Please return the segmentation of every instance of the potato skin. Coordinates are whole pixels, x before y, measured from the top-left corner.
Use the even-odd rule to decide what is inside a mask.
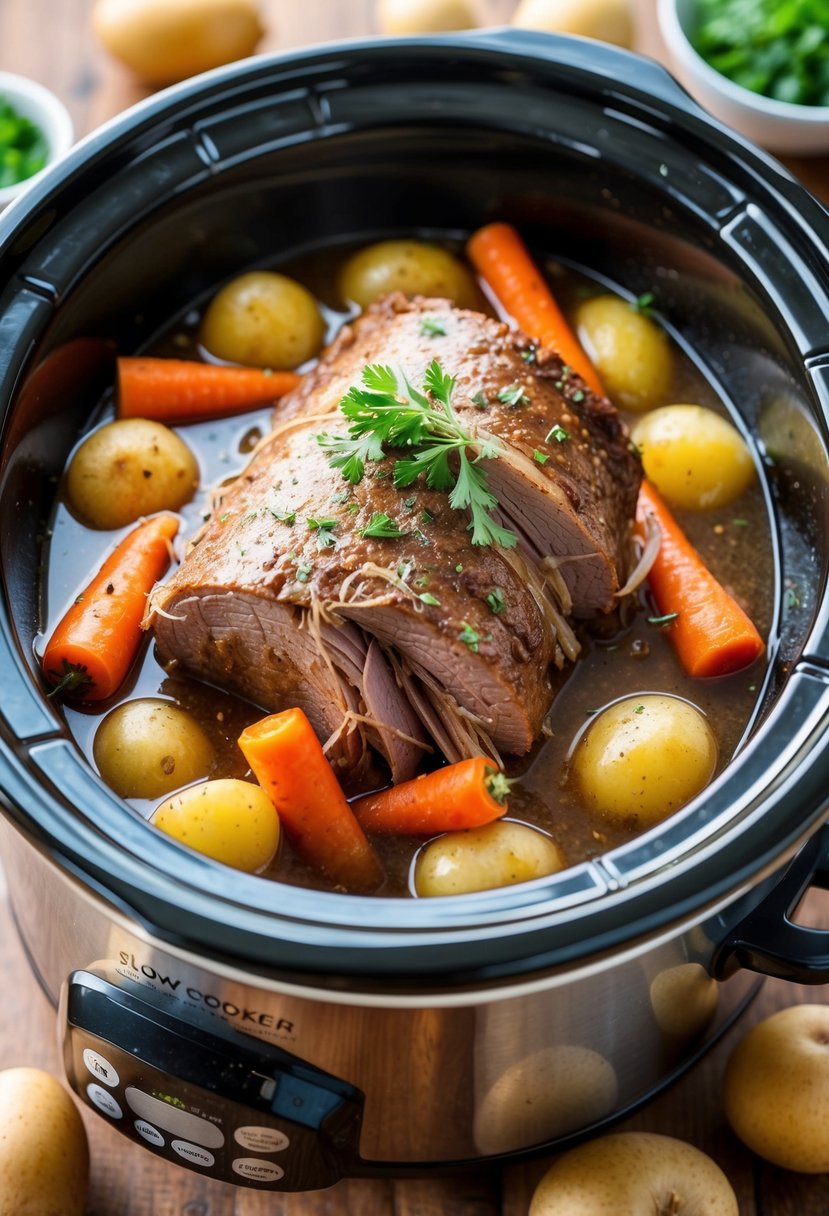
[[[632,439],[640,451],[646,476],[672,506],[697,511],[703,511],[725,506],[744,492],[754,479],[755,469],[748,447],[740,434],[730,422],[706,407],[692,404],[674,404],[655,409],[637,420],[632,430]]]
[[[664,400],[670,388],[673,375],[673,362],[668,338],[655,323],[637,311],[627,301],[615,296],[603,295],[584,301],[575,313],[578,337],[592,361],[611,400],[620,408],[638,413],[650,409]]]
[[[409,296],[419,295],[452,299],[459,307],[474,308],[480,305],[479,292],[469,271],[451,254],[440,247],[414,240],[388,240],[367,247],[352,255],[344,265],[337,280],[342,301],[355,303],[363,309],[382,296],[398,290]]]
[[[417,856],[414,869],[414,884],[416,895],[423,897],[460,894],[505,886],[526,881],[556,872],[567,864],[561,851],[548,836],[525,824],[509,820],[500,820],[481,828],[444,834],[426,845]]]
[[[149,84],[164,85],[252,54],[265,31],[255,0],[169,0],[97,0],[92,13],[93,29],[107,50]]]
[[[199,469],[194,455],[177,434],[161,423],[139,418],[119,420],[106,424],[91,434],[74,453],[67,472],[66,493],[70,506],[83,522],[96,529],[116,529],[163,510],[176,511],[191,499],[199,483]]]
[[[323,344],[325,325],[315,299],[305,287],[287,276],[268,271],[255,271],[243,274],[224,285],[213,298],[204,315],[201,330],[201,341],[209,353],[222,360],[261,368],[293,369],[317,355]]]
[[[531,1201],[528,1216],[650,1216],[657,1213],[674,1211],[685,1216],[739,1216],[737,1199],[725,1175],[716,1163],[699,1149],[683,1141],[659,1134],[628,1132],[600,1137],[571,1150],[557,1159],[538,1184]]]
[[[262,788],[250,782],[236,779],[218,779],[191,786],[172,796],[159,806],[152,817],[152,824],[189,847],[229,866],[251,873],[262,871],[274,857],[280,840],[280,823],[276,809]]]
[[[84,1216],[89,1176],[89,1151],[85,1129],[78,1109],[67,1091],[51,1074],[36,1068],[18,1067],[0,1072],[0,1216]]]
[[[621,698],[596,715],[581,734],[571,756],[568,777],[586,807],[609,820],[642,829],[660,822],[700,792],[714,775],[717,759],[717,744],[707,719],[695,706],[678,697],[651,693]]]
[[[101,775],[110,787],[122,797],[147,798],[155,799],[209,775],[214,756],[213,747],[201,727],[191,715],[173,703],[156,698],[140,698],[119,705],[105,716],[96,730],[93,745],[93,756]]]
[[[381,33],[391,36],[410,35],[475,28],[478,23],[470,0],[377,0],[375,7],[375,19]]]

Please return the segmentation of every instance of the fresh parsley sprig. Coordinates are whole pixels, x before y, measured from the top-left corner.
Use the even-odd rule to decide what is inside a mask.
[[[394,462],[394,484],[398,489],[407,487],[422,475],[430,488],[449,493],[449,503],[454,509],[469,510],[473,545],[498,544],[506,548],[515,547],[517,536],[494,521],[491,514],[498,502],[489,488],[486,471],[477,462],[499,456],[501,446],[490,440],[478,440],[463,427],[451,403],[456,382],[434,358],[425,371],[422,391],[415,388],[405,375],[386,365],[369,365],[363,369],[360,385],[352,386],[340,402],[341,411],[350,424],[347,437],[323,433],[316,436],[318,442],[328,454],[329,464],[354,485],[364,478],[367,463],[384,459],[388,449],[406,449],[410,453]],[[452,456],[457,460],[457,471],[453,466]],[[478,453],[470,458],[469,448]]]

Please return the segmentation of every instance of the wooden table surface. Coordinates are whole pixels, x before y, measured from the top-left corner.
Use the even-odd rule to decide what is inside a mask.
[[[327,1191],[283,1197],[244,1191],[173,1167],[126,1141],[100,1118],[84,1111],[93,1157],[88,1216],[302,1216],[497,1216],[525,1216],[533,1186],[546,1166],[544,1161],[446,1179],[388,1182],[346,1181]],[[725,1169],[739,1197],[741,1216],[829,1216],[829,1176],[798,1176],[754,1160],[730,1132],[720,1108],[720,1082],[725,1061],[736,1040],[749,1026],[775,1010],[796,1003],[829,1003],[829,991],[769,981],[741,1023],[690,1074],[619,1128],[657,1131],[683,1137],[710,1154]],[[53,88],[70,108],[78,137],[146,94],[126,70],[107,58],[89,30],[90,0],[0,0],[0,69],[25,73]],[[0,1003],[0,1067],[22,1064],[43,1067],[62,1076],[57,1049],[54,1013],[32,977],[15,934],[0,872],[0,973],[3,977],[3,999]],[[373,32],[372,5],[368,0],[261,0],[269,31],[261,50],[273,50]],[[636,0],[638,48],[658,58],[662,52],[654,20],[654,0]],[[790,167],[816,193],[829,202],[829,159],[789,162]],[[814,892],[805,906],[803,920],[829,928],[827,900]],[[481,0],[481,13],[492,22],[505,19],[513,7],[511,0]]]

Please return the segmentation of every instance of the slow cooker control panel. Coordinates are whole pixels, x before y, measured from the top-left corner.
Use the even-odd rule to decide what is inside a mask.
[[[326,1188],[352,1171],[357,1161],[364,1095],[356,1088],[282,1050],[235,1031],[197,1027],[86,971],[72,973],[65,988],[64,1060],[68,1079],[79,1096],[124,1134],[172,1162],[237,1185],[282,1192]]]

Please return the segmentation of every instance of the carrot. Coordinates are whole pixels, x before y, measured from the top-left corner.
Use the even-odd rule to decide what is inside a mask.
[[[427,835],[482,826],[504,815],[509,783],[487,758],[478,756],[447,766],[404,783],[358,799],[351,804],[358,821],[366,831],[381,834],[410,835]]]
[[[246,728],[238,739],[239,745],[257,780],[273,801],[287,835],[299,855],[326,874],[333,881],[349,890],[374,891],[383,880],[382,868],[345,798],[308,718],[301,709],[293,708],[264,718]]]
[[[670,627],[670,635],[686,673],[697,677],[729,674],[751,664],[764,650],[764,642],[750,619],[708,569],[652,486],[643,480],[636,511],[641,527],[648,514],[655,518],[663,531],[660,548],[648,579],[661,615],[678,614]],[[606,397],[598,376],[569,326],[518,233],[508,224],[492,223],[471,236],[467,248],[471,260],[522,330],[554,349],[598,393]]]
[[[507,223],[492,223],[476,231],[467,244],[468,256],[505,310],[528,336],[555,350],[566,364],[579,374],[594,392],[601,396],[606,396],[599,377],[575,336],[518,232]]]
[[[123,682],[137,654],[142,636],[141,622],[145,612],[147,595],[168,566],[172,555],[171,541],[178,531],[179,522],[175,515],[167,513],[146,519],[120,542],[103,564],[96,576],[71,606],[52,633],[42,657],[41,666],[47,681],[54,685],[50,696],[78,695],[84,701],[103,700],[111,696]]]
[[[269,371],[253,368],[220,366],[181,359],[121,356],[117,361],[117,411],[120,418],[138,417],[167,422],[191,422],[241,412],[273,401],[296,387],[301,378],[295,373],[288,371]]]
[[[746,613],[710,572],[652,486],[643,481],[637,507],[637,519],[641,528],[649,515],[656,519],[662,534],[660,549],[647,577],[660,615],[678,614],[670,624],[669,635],[686,672],[693,677],[709,677],[731,674],[753,663],[765,650],[763,639]]]

